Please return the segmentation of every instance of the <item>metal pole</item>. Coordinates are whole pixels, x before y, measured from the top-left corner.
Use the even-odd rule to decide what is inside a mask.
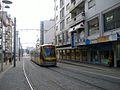
[[[19,40],[19,62],[20,60],[20,55],[21,57],[20,53],[21,55],[20,50],[20,37]]]
[[[16,18],[14,18],[14,55],[13,53],[14,57],[14,67],[16,67]]]
[[[44,21],[41,21],[40,24],[40,43],[41,45],[44,44]]]
[[[1,50],[2,48],[1,53],[1,71],[3,71],[3,64],[4,60],[3,53],[4,55],[3,48],[3,12],[4,4],[2,4],[2,9],[1,13],[2,17],[1,22],[1,31],[2,29],[1,38]]]

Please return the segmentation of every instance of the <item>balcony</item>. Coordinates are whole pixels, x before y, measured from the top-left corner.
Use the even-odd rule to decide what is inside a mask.
[[[70,28],[71,27],[75,25],[80,22],[84,21],[85,20],[85,16],[84,12],[81,12],[81,13],[76,16],[77,17],[72,18],[69,24]]]
[[[76,0],[75,2],[71,3],[71,5],[69,11],[70,12],[75,9],[78,5],[85,1],[86,0]]]

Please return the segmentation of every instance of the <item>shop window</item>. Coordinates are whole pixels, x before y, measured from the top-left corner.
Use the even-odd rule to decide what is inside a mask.
[[[82,62],[87,62],[87,51],[83,51],[81,52],[82,56]]]
[[[74,60],[75,60],[75,50],[71,50],[71,59]]]
[[[66,51],[67,60],[70,60],[71,58],[71,51],[69,50]]]
[[[93,19],[89,21],[88,22],[88,31],[89,35],[91,35],[99,32],[99,22],[98,17]]]
[[[101,56],[100,54],[101,64],[103,64],[108,65],[109,61],[109,51],[102,51],[100,52]]]
[[[104,31],[107,31],[112,30],[118,28],[120,28],[120,17],[119,19],[120,13],[120,7],[119,7],[115,9],[106,13],[102,16],[104,16]]]
[[[76,50],[76,60],[80,60],[80,50]]]
[[[66,60],[66,50],[63,50],[63,55],[62,55],[64,60]]]
[[[117,54],[116,58],[117,56],[117,60],[119,60],[120,62],[120,42],[119,45],[118,43],[116,47],[118,48],[116,48]]]

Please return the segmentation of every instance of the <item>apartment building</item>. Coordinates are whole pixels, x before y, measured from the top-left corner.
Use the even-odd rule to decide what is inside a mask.
[[[85,3],[86,21],[86,36],[87,36],[86,40],[86,44],[90,45],[89,50],[89,54],[88,54],[90,57],[89,62],[93,62],[97,64],[100,64],[107,65],[111,63],[111,66],[118,67],[116,66],[120,66],[120,43],[119,39],[120,35],[120,19],[118,18],[120,14],[120,1],[118,0],[87,0]]]
[[[7,17],[8,22],[6,26],[5,32],[4,36],[5,34],[4,38],[5,37],[4,41],[5,39],[4,43],[5,49],[4,48],[5,54],[5,59],[9,60],[7,59],[12,58],[12,29],[13,23],[11,18],[9,14]]]
[[[63,52],[65,51],[62,49],[66,48],[71,47],[70,34],[68,31],[69,31],[69,24],[71,17],[70,13],[69,12],[70,4],[71,6],[70,0],[54,0],[55,4],[54,8],[55,12],[55,17],[54,15],[55,19],[55,43],[59,51],[58,50],[58,54],[61,54],[59,55],[58,55],[60,59],[63,59],[64,55],[62,55],[62,51]]]
[[[56,28],[56,35],[55,33],[56,39],[56,45],[59,51],[58,50],[59,55],[59,59],[64,60],[74,60],[87,63],[98,64],[109,66],[113,66],[115,67],[120,66],[120,19],[119,20],[120,12],[120,0],[55,0],[55,15],[56,21],[55,19],[56,25],[55,30]],[[68,25],[66,24],[67,22],[67,15],[70,17]],[[69,9],[67,13],[66,8],[69,2]],[[60,23],[65,22],[62,24]],[[67,32],[67,34],[64,33]],[[69,39],[71,40],[67,40],[67,39]],[[68,43],[67,41],[68,41],[70,42]]]
[[[0,14],[0,65],[1,71],[4,66],[3,65],[4,62],[8,62],[6,61],[10,59],[8,58],[11,58],[12,52],[12,24],[13,26],[12,20],[10,16],[11,15],[6,14],[8,13],[4,11],[1,11]]]
[[[55,35],[54,26],[55,22],[54,19],[50,19],[50,20],[41,21],[40,26],[41,24],[40,33],[40,44],[55,44]]]

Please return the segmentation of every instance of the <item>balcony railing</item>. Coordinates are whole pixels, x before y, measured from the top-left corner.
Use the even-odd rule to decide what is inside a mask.
[[[82,12],[75,17],[71,19],[70,24],[69,22],[70,27],[73,26],[78,23],[84,20],[85,20],[85,14],[86,13]]]
[[[80,4],[84,1],[86,0],[76,0],[75,2],[71,3],[71,5],[69,11],[70,12],[74,9]]]

